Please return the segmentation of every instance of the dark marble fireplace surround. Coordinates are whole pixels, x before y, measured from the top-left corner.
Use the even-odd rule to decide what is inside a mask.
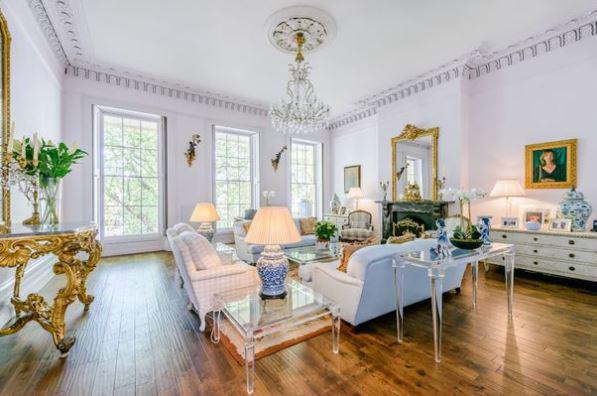
[[[393,225],[397,222],[405,219],[409,219],[419,224],[424,226],[424,230],[436,230],[436,220],[439,218],[444,218],[448,216],[448,208],[449,202],[439,201],[422,200],[417,202],[407,201],[377,201],[382,207],[382,217],[383,241],[393,235],[394,229]]]

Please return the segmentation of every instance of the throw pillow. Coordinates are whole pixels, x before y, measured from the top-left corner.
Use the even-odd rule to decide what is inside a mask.
[[[203,270],[213,268],[221,265],[221,261],[220,258],[212,244],[204,237],[196,233],[184,232],[181,236],[187,244],[191,254],[194,263],[197,270]]]
[[[392,236],[388,238],[386,243],[389,244],[400,244],[408,242],[413,241],[416,239],[414,234],[410,233],[407,233],[401,236]]]
[[[353,253],[360,249],[372,245],[368,243],[355,243],[353,244],[348,244],[343,247],[342,256],[341,261],[340,259],[340,264],[337,268],[337,270],[345,273],[347,272],[348,264],[349,260]]]
[[[307,235],[314,234],[315,232],[315,227],[317,222],[317,218],[315,217],[310,217],[308,218],[300,219],[301,236],[302,235]]]
[[[245,222],[242,224],[245,232],[245,234],[249,232],[249,229],[252,223],[251,221],[247,221],[249,222]]]

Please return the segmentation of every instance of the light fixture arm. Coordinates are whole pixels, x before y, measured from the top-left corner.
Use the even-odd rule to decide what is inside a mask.
[[[296,41],[297,45],[297,53],[295,59],[296,63],[300,63],[305,60],[304,59],[303,51],[303,47],[305,43],[305,38],[303,33],[301,32],[297,32],[295,36]]]

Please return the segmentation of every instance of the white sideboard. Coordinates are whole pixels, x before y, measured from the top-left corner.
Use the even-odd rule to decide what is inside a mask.
[[[514,244],[516,253],[515,267],[538,272],[593,281],[597,281],[597,233],[585,232],[566,232],[532,231],[512,229],[493,228],[489,234],[492,241]],[[494,264],[503,265],[502,258],[495,258],[487,262]]]
[[[341,227],[348,222],[348,215],[344,215],[327,213],[323,215],[323,220],[330,222],[336,225],[339,231],[343,228]]]

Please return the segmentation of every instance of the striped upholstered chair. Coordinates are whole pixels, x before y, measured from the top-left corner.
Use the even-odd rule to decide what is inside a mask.
[[[355,210],[348,215],[348,223],[343,226],[340,232],[340,240],[348,242],[358,242],[370,239],[374,233],[372,223],[372,214],[363,210]]]

